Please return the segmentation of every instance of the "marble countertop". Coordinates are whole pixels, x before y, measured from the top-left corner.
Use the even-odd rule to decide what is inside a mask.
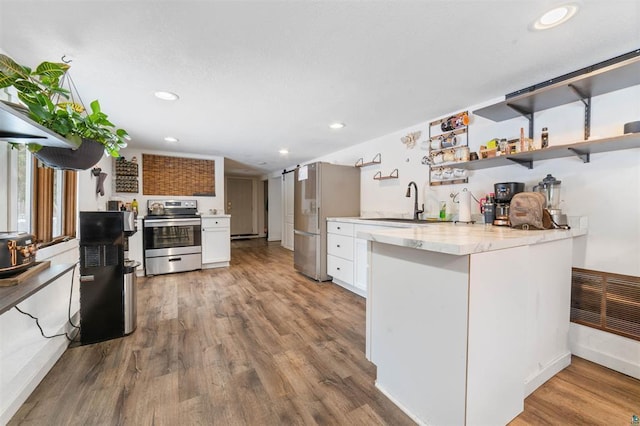
[[[405,227],[393,229],[387,228],[371,232],[358,232],[357,237],[376,242],[423,250],[456,255],[466,255],[527,245],[539,244],[546,242],[586,235],[587,231],[585,221],[577,220],[574,227],[569,230],[556,229],[552,230],[519,230],[506,227],[478,224],[431,223],[420,226]],[[373,221],[367,220],[361,220],[357,223],[368,223]]]
[[[398,228],[402,228],[428,226],[439,223],[448,223],[446,222],[442,222],[437,219],[422,220],[417,222],[414,222],[407,218],[395,218],[395,220],[385,220],[385,218],[371,218],[349,217],[329,217],[326,221],[333,222],[338,222],[351,223],[365,225],[372,225]],[[394,221],[400,219],[404,221]]]

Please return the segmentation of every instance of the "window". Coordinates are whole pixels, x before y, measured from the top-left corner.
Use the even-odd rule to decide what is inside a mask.
[[[11,178],[15,180],[16,196],[9,198],[10,217],[15,218],[11,220],[10,227],[14,227],[20,232],[28,232],[34,234],[38,243],[48,244],[65,237],[76,237],[76,214],[77,172],[71,171],[55,170],[41,165],[26,149],[12,150],[12,155],[16,155],[16,174]]]
[[[19,150],[17,154],[17,225],[16,229],[20,232],[30,232],[31,228],[31,222],[32,202],[31,198],[32,190],[31,186],[32,166],[33,161],[30,154],[27,150]]]

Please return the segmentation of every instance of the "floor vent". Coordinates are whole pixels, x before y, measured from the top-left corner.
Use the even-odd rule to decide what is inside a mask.
[[[640,341],[640,277],[622,275],[577,268],[572,268],[571,308],[571,321],[580,324],[623,336]]]

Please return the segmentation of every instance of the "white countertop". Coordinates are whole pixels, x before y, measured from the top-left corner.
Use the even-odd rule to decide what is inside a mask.
[[[200,214],[201,218],[228,218],[232,216],[229,214],[213,214],[204,213]]]
[[[372,225],[399,228],[430,226],[435,223],[441,223],[436,219],[430,219],[429,222],[425,221],[419,222],[411,222],[393,221],[385,220],[382,218],[371,218],[349,217],[329,217],[326,221],[335,222],[354,223],[363,225]],[[407,218],[401,218],[405,220],[411,220]]]
[[[507,227],[478,224],[431,223],[419,226],[413,226],[409,228],[383,229],[371,232],[358,232],[357,237],[376,242],[423,250],[456,255],[466,255],[527,245],[539,244],[546,242],[586,235],[587,231],[586,227],[573,227],[569,230],[556,229],[552,230],[531,230],[527,231],[514,229]],[[357,223],[369,223],[374,221],[362,220]]]

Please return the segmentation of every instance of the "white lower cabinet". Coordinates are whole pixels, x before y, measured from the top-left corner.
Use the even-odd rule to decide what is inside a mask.
[[[333,282],[341,286],[362,296],[365,296],[366,292],[358,291],[355,285],[354,246],[354,223],[335,221],[328,221],[327,226],[327,273],[332,277]]]
[[[330,219],[327,223],[327,273],[333,278],[333,282],[363,297],[367,297],[370,256],[368,252],[368,240],[357,238],[358,232],[369,232],[391,227],[400,227],[396,224],[375,224],[354,222],[353,220],[342,222],[338,219]]]
[[[202,217],[202,264],[203,268],[225,267],[229,265],[230,257],[230,220],[229,216],[222,216],[218,217]]]

